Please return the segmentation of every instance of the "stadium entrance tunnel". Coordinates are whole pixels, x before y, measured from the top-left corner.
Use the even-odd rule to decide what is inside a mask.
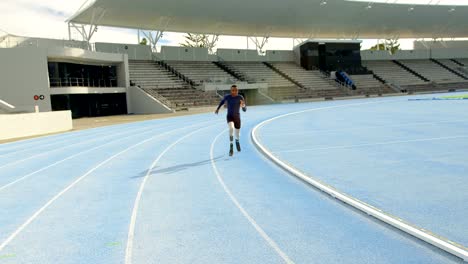
[[[56,95],[51,95],[52,111],[71,110],[73,118],[88,117],[94,117],[127,114],[126,93],[115,93],[113,94],[78,94]]]

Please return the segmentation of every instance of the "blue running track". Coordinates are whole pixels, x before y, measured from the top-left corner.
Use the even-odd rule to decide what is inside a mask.
[[[464,263],[462,260],[404,233],[327,196],[280,169],[261,154],[251,142],[250,132],[260,122],[279,115],[309,109],[317,110],[273,122],[259,130],[262,142],[282,158],[299,168],[347,193],[442,236],[467,246],[467,180],[468,162],[466,152],[468,145],[468,102],[430,101],[409,102],[407,97],[386,98],[252,107],[243,115],[242,152],[228,157],[228,139],[224,115],[204,114],[98,128],[0,145],[0,263],[113,263],[331,263]],[[331,110],[318,110],[329,106],[340,106]],[[353,107],[357,103],[371,103]]]

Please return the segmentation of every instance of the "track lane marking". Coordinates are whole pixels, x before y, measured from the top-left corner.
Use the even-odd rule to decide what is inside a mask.
[[[222,187],[225,192],[231,200],[241,213],[254,228],[258,233],[277,254],[282,258],[285,263],[292,264],[294,263],[286,253],[282,251],[276,242],[270,237],[268,235],[260,226],[250,215],[242,206],[232,193],[225,183],[217,168],[214,158],[214,146],[218,139],[221,135],[227,132],[227,129],[216,136],[211,145],[210,153],[210,157],[213,170],[215,172],[218,181]]]
[[[300,179],[314,187],[343,202],[375,218],[400,230],[432,245],[460,258],[468,262],[468,249],[463,246],[453,242],[447,239],[431,233],[423,229],[406,222],[399,218],[386,213],[381,210],[363,202],[336,189],[306,174],[283,161],[277,157],[261,143],[257,135],[257,131],[267,124],[275,120],[289,116],[307,112],[317,111],[336,108],[342,108],[367,104],[384,103],[389,102],[402,101],[400,100],[388,100],[384,101],[363,103],[354,103],[335,106],[315,108],[303,110],[281,115],[265,120],[254,127],[251,133],[251,137],[254,144],[258,150],[274,163],[292,175]]]
[[[209,128],[217,124],[200,128],[182,137],[175,141],[166,148],[158,156],[153,162],[148,169],[146,174],[141,184],[135,200],[134,206],[132,212],[129,228],[127,239],[127,243],[125,257],[125,264],[132,264],[133,248],[133,244],[135,235],[136,223],[141,199],[146,183],[150,176],[152,171],[157,164],[164,155],[175,146],[183,140],[202,130]]]
[[[32,222],[45,210],[58,199],[68,191],[80,182],[99,168],[113,159],[126,152],[134,148],[152,140],[159,138],[172,133],[176,131],[186,129],[190,127],[197,126],[201,124],[211,122],[209,121],[205,122],[202,122],[192,126],[175,129],[152,137],[142,141],[127,148],[108,158],[94,167],[86,173],[74,181],[67,187],[57,194],[38,210],[27,220],[18,228],[11,234],[9,235],[7,239],[0,244],[0,252],[13,240]]]
[[[99,139],[97,140],[100,140],[130,133],[132,134],[103,144],[77,153],[73,155],[61,160],[40,169],[30,173],[15,180],[5,185],[0,187],[0,192],[7,188],[11,187],[11,186],[32,176],[47,169],[59,164],[75,157],[90,151],[98,149],[110,144],[126,139],[134,135],[134,133],[142,133],[142,134],[150,132],[156,129],[157,128],[147,128],[143,129],[140,129],[132,131],[128,131],[107,137]]]
[[[333,146],[327,147],[311,148],[301,149],[289,150],[285,150],[271,151],[274,153],[293,153],[307,151],[323,150],[338,149],[343,149],[361,147],[375,146],[388,145],[405,143],[422,142],[435,141],[448,140],[453,139],[468,138],[468,136],[451,136],[447,137],[427,138],[423,139],[405,140],[400,140],[384,142],[371,143],[361,144],[351,145]]]

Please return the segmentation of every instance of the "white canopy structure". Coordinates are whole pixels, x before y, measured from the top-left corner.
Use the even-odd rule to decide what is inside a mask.
[[[232,1],[216,0],[96,0],[69,19],[69,23],[85,25],[97,25],[150,30],[245,36],[307,38],[344,38],[351,39],[362,38],[451,38],[468,37],[468,6],[415,5],[349,1],[339,0],[239,0]],[[91,29],[88,33],[92,35]]]

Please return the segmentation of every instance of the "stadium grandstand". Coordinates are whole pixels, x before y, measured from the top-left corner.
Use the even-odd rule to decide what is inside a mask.
[[[460,37],[466,35],[465,28],[456,26],[465,22],[464,12],[468,10],[467,6],[458,6],[455,13],[445,5],[417,5],[415,11],[408,11],[408,5],[373,2],[369,3],[348,1],[306,1],[298,2],[307,12],[297,11],[296,20],[281,19],[282,13],[268,13],[267,17],[252,12],[256,4],[249,10],[223,9],[209,15],[203,20],[177,10],[177,3],[164,2],[130,4],[124,2],[117,4],[101,0],[84,4],[78,12],[68,20],[70,31],[78,31],[83,37],[82,41],[29,38],[10,35],[4,36],[0,41],[3,53],[16,59],[20,65],[26,60],[36,60],[34,72],[48,72],[49,79],[38,78],[29,80],[38,88],[36,92],[14,89],[15,82],[7,86],[24,96],[20,97],[2,93],[1,97],[19,106],[20,111],[33,112],[35,104],[39,106],[39,111],[72,110],[74,117],[135,113],[163,113],[215,105],[220,96],[234,83],[248,94],[251,104],[261,104],[265,103],[339,98],[351,96],[370,96],[408,92],[444,91],[468,88],[466,64],[468,44],[458,44],[451,48],[448,40],[442,45],[430,47],[425,43],[418,40],[414,50],[401,50],[394,54],[389,54],[385,51],[360,51],[358,40],[323,40],[319,38],[388,38],[392,36],[416,38],[429,37]],[[98,26],[107,26],[178,32],[193,32],[220,35],[252,36],[263,35],[263,45],[269,37],[312,38],[290,50],[272,50],[260,55],[257,50],[219,49],[213,54],[206,48],[199,48],[162,46],[160,53],[151,48],[157,44],[157,38],[148,46],[126,44],[90,43],[94,31],[81,31],[84,26],[94,29]],[[347,10],[347,16],[339,15],[332,19],[324,17],[325,10]],[[46,99],[27,103],[15,99],[34,96],[37,92]],[[344,71],[350,83],[335,79],[334,71]],[[223,25],[234,12],[242,15],[229,25]],[[201,7],[192,3],[188,7],[195,13],[203,14]],[[33,58],[21,58],[19,49],[27,49]],[[4,75],[14,76],[14,67],[7,71],[2,71]],[[151,14],[153,20],[140,19]],[[256,27],[249,26],[251,21],[256,21]],[[359,23],[353,23],[355,17],[360,17]],[[398,20],[392,18],[407,14]],[[163,14],[176,14],[172,18]],[[32,87],[27,83],[20,87]],[[450,41],[455,44],[464,41]],[[43,60],[49,65],[44,67]]]
[[[223,1],[129,0],[88,0],[66,22],[69,33],[68,39],[53,39],[7,34],[0,39],[0,141],[70,131],[74,120],[94,117],[160,115],[176,115],[180,117],[78,131],[0,145],[0,194],[0,220],[0,262],[11,263],[407,263],[466,263],[468,259],[467,207],[466,152],[457,148],[466,147],[466,96],[458,93],[468,91],[468,39],[468,5],[420,4],[403,4],[396,1],[252,0]],[[247,102],[243,152],[230,159],[219,151],[221,139],[229,131],[213,122],[215,108],[235,84]],[[243,37],[253,40],[255,47],[233,48],[193,47],[163,45],[161,39],[165,32],[171,32]],[[100,26],[155,32],[148,45],[92,41]],[[362,41],[368,39],[405,39],[415,39],[412,50],[362,50]],[[294,38],[293,47],[283,50],[264,50],[270,38]],[[191,114],[210,111],[211,116]],[[440,109],[432,116],[428,109]],[[24,200],[27,205],[11,205]],[[73,160],[84,153],[90,156]],[[38,176],[38,183],[28,182]],[[437,103],[450,101],[450,106]]]

